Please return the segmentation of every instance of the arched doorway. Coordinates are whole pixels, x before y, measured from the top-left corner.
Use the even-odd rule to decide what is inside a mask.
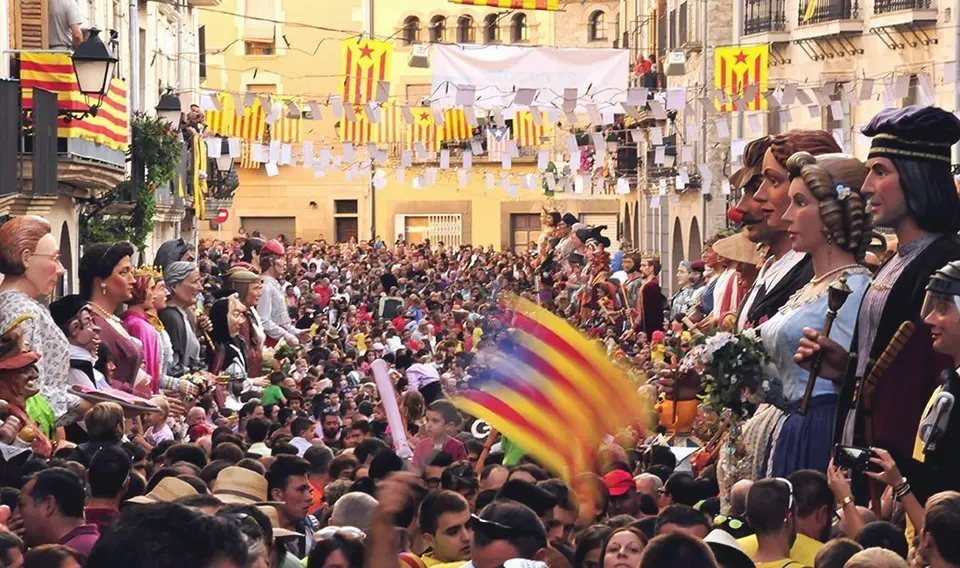
[[[701,258],[703,240],[701,235],[697,218],[695,216],[691,222],[689,236],[688,259],[693,260]]]
[[[61,227],[59,252],[61,256],[61,262],[65,269],[65,273],[60,279],[57,284],[55,293],[57,298],[73,293],[72,280],[73,269],[72,264],[72,245],[68,225],[65,221]]]
[[[622,240],[627,242],[621,242],[621,248],[634,248],[630,209],[630,205],[625,203],[622,225]]]
[[[673,229],[673,234],[671,254],[671,259],[674,264],[679,264],[679,262],[685,259],[684,252],[682,230],[680,219],[676,217]],[[671,291],[677,287],[675,266],[669,267],[671,276]]]

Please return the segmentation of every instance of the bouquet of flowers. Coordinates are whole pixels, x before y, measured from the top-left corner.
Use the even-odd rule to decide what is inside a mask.
[[[721,415],[728,411],[734,423],[747,417],[744,402],[759,396],[761,400],[768,400],[777,396],[772,390],[780,383],[770,380],[772,363],[754,329],[748,329],[736,334],[726,331],[719,331],[707,336],[702,336],[694,340],[694,345],[680,362],[680,373],[695,372],[701,376],[704,393],[703,406]]]

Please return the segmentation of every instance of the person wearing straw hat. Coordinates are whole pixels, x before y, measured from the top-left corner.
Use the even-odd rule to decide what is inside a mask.
[[[199,494],[195,488],[188,483],[175,477],[166,477],[159,482],[150,492],[145,495],[136,496],[127,500],[127,503],[142,504],[168,503],[177,501],[182,498],[194,496]]]
[[[230,466],[220,471],[213,485],[212,494],[224,503],[248,505],[283,505],[282,502],[268,500],[268,483],[266,478],[254,471],[242,467]]]
[[[26,411],[27,399],[40,391],[34,382],[39,377],[38,362],[41,356],[25,346],[21,324],[28,319],[25,315],[11,324],[0,336],[0,399],[7,401],[7,413],[0,429],[0,438],[5,443],[27,445],[39,456],[48,457],[52,454],[52,444],[42,428],[38,427],[28,416]]]

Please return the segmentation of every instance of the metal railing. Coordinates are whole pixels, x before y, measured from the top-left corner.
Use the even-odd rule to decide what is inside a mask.
[[[800,1],[798,13],[798,25],[803,26],[812,25],[820,23],[832,21],[856,19],[860,17],[860,9],[858,0],[831,0],[821,1],[816,4],[812,15],[809,19],[805,18],[808,2],[813,0]]]
[[[931,0],[874,0],[874,13],[878,14],[894,12],[903,10],[916,9],[931,9]]]
[[[745,0],[744,9],[743,34],[747,35],[767,32],[782,31],[786,30],[785,0]]]

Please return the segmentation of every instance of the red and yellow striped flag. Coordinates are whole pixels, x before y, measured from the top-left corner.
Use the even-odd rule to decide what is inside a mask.
[[[354,104],[353,108],[356,120],[350,121],[344,117],[341,121],[341,140],[347,142],[352,142],[355,146],[367,144],[369,142],[375,142],[378,140],[377,125],[369,121],[366,115],[366,110],[364,106],[360,104]]]
[[[448,0],[456,4],[512,9],[535,10],[545,10],[556,11],[560,9],[560,4],[559,0]]]
[[[439,150],[439,128],[436,124],[429,107],[416,107],[411,109],[414,119],[414,123],[408,126],[408,148],[413,148],[415,142],[422,142],[428,152],[434,152]]]
[[[755,96],[745,102],[748,110],[765,110],[767,106],[766,100],[762,95],[767,89],[767,81],[769,62],[769,47],[766,43],[757,45],[720,47],[715,48],[715,88],[720,90],[726,97],[734,95],[742,96],[749,85],[757,85],[758,89]],[[722,112],[735,110],[732,104],[718,104],[718,109]]]
[[[380,81],[389,81],[393,51],[393,43],[365,39],[343,39],[342,44],[342,73],[345,77],[342,90],[344,104],[364,104],[375,98],[377,86]]]
[[[548,135],[547,131],[548,127],[547,119],[545,113],[541,113],[541,121],[539,126],[534,124],[532,112],[527,111],[516,111],[513,123],[513,135],[518,147],[539,146],[542,144],[542,138]]]
[[[289,118],[284,111],[278,120],[272,126],[270,124],[271,140],[278,140],[284,143],[298,143],[302,141],[303,133],[303,122],[301,118]]]
[[[62,110],[85,111],[97,100],[93,97],[87,97],[80,93],[70,55],[65,53],[42,53],[20,52],[20,80],[23,91],[23,109],[33,109],[33,88],[37,87],[58,94],[58,108]],[[96,116],[89,116],[79,120],[58,119],[58,137],[83,139],[125,152],[128,146],[129,127],[126,82],[113,78]]]
[[[205,214],[205,203],[204,203],[207,187],[205,177],[200,175],[201,171],[207,171],[208,162],[207,159],[207,147],[205,141],[199,136],[193,136],[193,149],[194,165],[192,174],[192,178],[194,191],[194,203],[195,215],[197,219],[203,219]]]
[[[444,111],[444,123],[440,129],[440,141],[455,140],[464,140],[471,139],[473,135],[472,129],[469,125],[466,116],[465,111],[461,109],[449,109]]]
[[[489,369],[471,381],[471,389],[450,398],[458,408],[485,421],[523,449],[535,459],[569,482],[579,473],[598,469],[598,453],[605,437],[630,426],[646,431],[653,423],[653,401],[643,399],[634,385],[597,345],[563,320],[531,302],[516,299],[514,307],[513,335],[503,343],[502,357],[492,363]]]
[[[244,140],[258,142],[262,140],[265,128],[265,115],[259,97],[254,99],[253,104],[249,107],[245,107],[241,116],[237,116],[234,97],[226,93],[218,93],[217,96],[221,106],[222,110],[218,111],[206,111],[205,118],[207,129],[214,134],[229,137],[240,138]]]

